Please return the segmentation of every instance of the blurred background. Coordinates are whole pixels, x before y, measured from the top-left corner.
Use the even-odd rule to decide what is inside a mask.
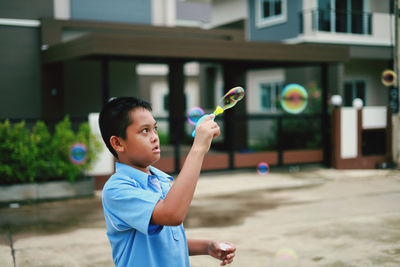
[[[247,94],[243,101],[217,118],[223,130],[205,161],[203,170],[220,170],[256,167],[261,160],[276,166],[307,163],[320,163],[337,168],[373,168],[397,165],[399,161],[397,58],[397,22],[394,17],[395,3],[391,1],[359,0],[333,1],[329,0],[309,1],[238,1],[206,0],[190,1],[98,1],[49,0],[31,1],[1,1],[0,16],[1,53],[0,72],[1,92],[0,119],[13,123],[24,120],[27,127],[32,127],[37,120],[44,120],[52,133],[55,124],[68,116],[73,130],[81,123],[89,122],[93,133],[99,138],[96,115],[110,98],[120,96],[136,96],[152,103],[155,116],[159,123],[163,159],[156,165],[171,174],[179,171],[192,140],[190,134],[194,127],[187,120],[189,110],[200,106],[207,114],[214,110],[219,99],[232,87],[242,86]],[[308,91],[307,102],[301,113],[291,113],[282,109],[282,90],[289,84],[298,84]],[[89,174],[96,177],[96,186],[100,189],[113,169],[113,157],[103,148]],[[392,72],[383,77],[385,70]],[[332,104],[331,97],[338,100]]]
[[[216,118],[221,128],[221,136],[215,140],[203,163],[203,173],[253,171],[260,166],[269,168],[296,172],[311,165],[334,170],[397,170],[400,163],[398,8],[398,0],[189,0],[83,0],[0,0],[0,157],[1,201],[5,205],[52,199],[93,196],[94,192],[99,192],[114,169],[114,159],[102,143],[97,121],[102,105],[115,96],[135,96],[152,103],[154,117],[158,120],[162,159],[154,165],[172,175],[178,174],[191,145],[194,126],[189,119],[192,108],[201,108],[205,114],[213,112],[222,96],[233,87],[240,86],[245,89],[245,98]],[[63,180],[74,187],[55,190],[50,184],[45,190],[35,184]],[[304,89],[305,94],[288,94],[296,85]],[[13,185],[27,185],[31,188],[15,189]]]

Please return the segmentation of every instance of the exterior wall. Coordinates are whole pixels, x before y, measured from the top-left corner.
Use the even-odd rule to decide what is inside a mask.
[[[69,61],[64,63],[64,113],[73,116],[87,116],[88,113],[99,112],[102,103],[101,88],[101,67],[98,61]]]
[[[39,33],[37,28],[0,26],[0,58],[0,82],[1,86],[0,109],[0,119],[7,118],[39,118],[41,114],[41,105],[40,62]]]
[[[38,19],[42,17],[53,17],[53,0],[47,0],[30,1],[26,0],[16,0],[14,1],[0,1],[0,18],[11,23],[3,22],[0,23],[0,89],[1,94],[0,101],[0,119],[11,118],[39,118],[41,115],[41,89],[40,46],[40,32],[38,27],[39,23]],[[19,23],[27,26],[18,26]],[[19,19],[15,21],[9,19]]]
[[[134,62],[116,61],[111,61],[110,64],[110,97],[129,96],[134,96],[141,97],[140,93],[141,89],[138,85],[138,78],[135,71],[136,64]]]
[[[387,69],[387,62],[383,61],[373,60],[353,60],[345,64],[345,76],[344,81],[353,80],[366,80],[366,103],[363,103],[367,106],[383,106],[387,105],[388,99],[388,89],[381,82],[381,75],[384,70]]]
[[[222,25],[227,24],[240,20],[246,19],[248,15],[247,14],[247,5],[246,0],[212,0],[211,17],[211,27],[217,27]]]
[[[344,69],[344,65],[343,63],[339,63],[337,64],[333,64],[328,66],[328,97],[334,95],[336,95],[343,91]]]
[[[320,67],[315,67],[309,66],[307,67],[295,67],[287,68],[286,70],[286,74],[287,78],[286,81],[288,83],[296,83],[301,85],[305,87],[311,83],[315,83],[317,87],[321,88],[321,74]]]
[[[200,2],[180,1],[176,1],[176,15],[177,25],[184,26],[198,26],[202,27],[208,25],[210,21],[210,17],[211,11],[210,4],[206,2]]]
[[[53,17],[53,0],[37,0],[33,1],[27,0],[14,0],[12,1],[0,1],[0,18],[26,19],[39,19],[42,17]]]
[[[365,2],[369,2],[369,8],[371,9],[367,11],[374,12],[385,13],[389,13],[391,9],[390,10],[390,5],[392,1],[382,0],[368,0]]]
[[[281,41],[285,39],[295,38],[299,35],[300,27],[299,22],[300,20],[299,15],[302,8],[302,1],[294,0],[287,0],[287,8],[286,21],[282,23],[274,25],[263,27],[258,27],[257,24],[257,14],[256,14],[258,7],[256,7],[258,0],[249,0],[248,3],[249,7],[248,32],[248,39],[251,41]]]
[[[262,69],[260,70],[251,70],[246,73],[246,94],[245,101],[247,101],[246,105],[248,113],[252,114],[259,113],[268,113],[261,110],[260,96],[259,91],[259,87],[260,83],[284,82],[286,79],[286,74],[284,69]]]
[[[65,113],[74,116],[87,116],[88,113],[94,113],[99,112],[102,106],[101,71],[101,66],[99,61],[82,60],[80,61],[69,61],[64,64],[64,73],[65,77],[64,92],[64,101]],[[109,69],[110,97],[125,96],[133,96],[142,97],[138,94],[137,81],[135,71],[135,64],[130,62],[111,61],[109,64]]]
[[[71,19],[76,20],[87,20],[102,21],[117,22],[128,23],[151,24],[151,16],[152,12],[151,5],[151,1],[143,0],[121,0],[117,2],[116,1],[100,0],[87,0],[83,1],[77,0],[71,0]]]

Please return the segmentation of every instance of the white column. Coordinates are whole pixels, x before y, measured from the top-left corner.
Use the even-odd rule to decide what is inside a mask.
[[[341,107],[340,124],[340,141],[341,139],[340,146],[340,155],[341,159],[356,158],[358,155],[358,130],[357,125],[358,127],[357,109],[350,107]]]
[[[152,24],[158,26],[176,26],[176,0],[152,0]]]
[[[71,18],[71,11],[70,6],[71,8],[70,0],[54,0],[54,17],[55,19],[68,20]]]

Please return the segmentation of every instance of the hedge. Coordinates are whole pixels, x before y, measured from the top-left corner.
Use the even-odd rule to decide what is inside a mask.
[[[37,121],[31,130],[26,127],[25,120],[12,125],[8,119],[0,123],[0,184],[5,185],[25,183],[42,182],[52,180],[67,180],[72,182],[81,177],[84,177],[84,170],[90,169],[96,155],[101,149],[101,145],[90,130],[89,124],[86,122],[80,124],[79,129],[76,134],[71,128],[71,123],[69,117],[65,116],[63,120],[57,123],[55,127],[54,133],[51,134],[46,124],[42,121]],[[77,143],[82,143],[87,147],[86,160],[79,164],[75,164],[70,161],[70,151],[72,146]]]

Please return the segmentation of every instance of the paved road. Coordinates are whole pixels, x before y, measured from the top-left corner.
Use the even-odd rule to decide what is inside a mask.
[[[235,261],[231,266],[273,266],[325,266],[329,267],[354,266],[400,266],[400,171],[386,170],[357,170],[341,171],[319,168],[299,169],[272,172],[263,176],[252,172],[238,172],[226,174],[206,174],[200,179],[193,202],[185,223],[188,238],[209,238],[230,241],[237,245],[237,255]],[[92,198],[52,202],[11,208],[0,208],[0,266],[112,266],[111,251],[106,237],[99,196]],[[211,266],[219,266],[218,261],[207,256],[195,256],[190,259],[192,267]]]

